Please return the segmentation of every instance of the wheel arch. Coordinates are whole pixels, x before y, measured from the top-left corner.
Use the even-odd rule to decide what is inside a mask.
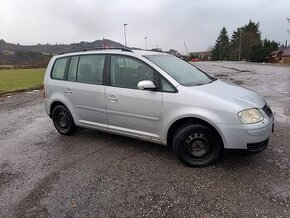
[[[61,105],[65,107],[69,110],[67,106],[62,102],[59,100],[57,100],[53,102],[52,103],[50,107],[50,114],[49,115],[52,119],[52,113],[53,111],[56,106]]]
[[[64,102],[59,99],[55,99],[51,104],[49,109],[50,113],[49,115],[51,119],[52,117],[52,113],[55,107],[59,105],[62,105],[68,109],[73,118],[75,124],[78,125],[78,121],[77,123],[78,120],[72,108],[68,106]]]
[[[217,135],[220,139],[222,144],[222,148],[224,148],[224,144],[225,140],[223,135],[219,129],[212,123],[204,119],[196,117],[190,116],[192,117],[183,117],[176,120],[171,124],[166,133],[166,144],[171,148],[172,148],[172,144],[173,138],[176,132],[180,127],[190,124],[195,123],[202,124],[212,129]]]

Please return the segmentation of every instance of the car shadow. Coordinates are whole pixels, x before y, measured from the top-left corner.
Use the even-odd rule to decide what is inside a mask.
[[[103,132],[95,130],[89,129],[80,128],[72,137],[68,137],[67,140],[69,141],[73,140],[78,141],[83,145],[88,145],[92,150],[96,144],[105,144],[112,149],[117,148],[119,149],[122,148],[130,150],[130,152],[141,152],[149,154],[157,158],[162,158],[162,161],[166,161],[166,158],[172,165],[172,159],[175,159],[176,163],[182,166],[186,167],[186,165],[180,163],[178,159],[174,153],[172,149],[167,146],[155,143],[145,141],[125,136]],[[213,164],[207,167],[209,168],[214,167],[229,169],[239,168],[243,165],[252,165],[256,163],[260,158],[261,154],[257,154],[253,155],[241,151],[237,152],[233,152],[223,151],[217,161]],[[71,146],[75,146],[74,150],[78,150],[79,143],[73,145],[69,143],[63,143],[67,148]],[[71,139],[76,138],[78,139]]]

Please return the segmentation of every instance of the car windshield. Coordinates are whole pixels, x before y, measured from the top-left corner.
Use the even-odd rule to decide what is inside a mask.
[[[145,57],[151,61],[166,72],[174,79],[179,83],[182,85],[187,86],[191,86],[202,85],[207,84],[215,80],[194,66],[174,56],[168,55],[146,55]]]

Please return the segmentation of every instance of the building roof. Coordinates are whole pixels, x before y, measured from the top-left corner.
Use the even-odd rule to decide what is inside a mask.
[[[278,48],[280,49],[275,50],[270,53],[272,55],[276,55],[283,52],[283,48]]]
[[[282,58],[284,56],[290,56],[290,46],[289,46],[283,50]]]

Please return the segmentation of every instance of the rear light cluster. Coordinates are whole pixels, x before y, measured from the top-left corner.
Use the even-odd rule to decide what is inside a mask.
[[[43,89],[43,98],[46,98],[45,89]]]

